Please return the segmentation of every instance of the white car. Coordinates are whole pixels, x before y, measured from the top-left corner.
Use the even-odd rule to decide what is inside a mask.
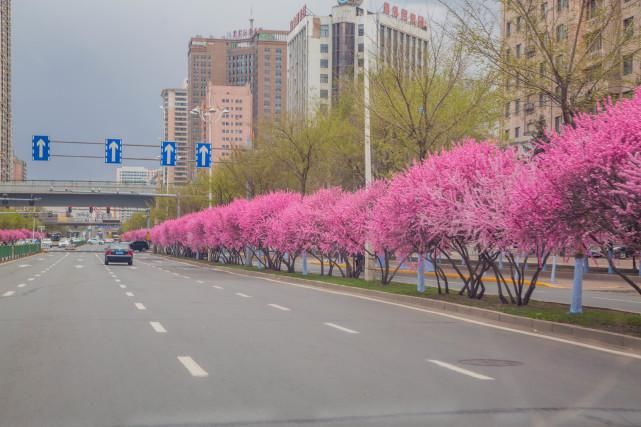
[[[51,239],[46,238],[41,241],[41,248],[45,249],[49,249],[51,247],[52,243]]]
[[[61,239],[58,245],[61,248],[65,248],[69,247],[71,243],[70,242],[68,239]]]

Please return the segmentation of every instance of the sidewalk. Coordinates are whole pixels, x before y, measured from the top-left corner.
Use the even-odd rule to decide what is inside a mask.
[[[631,287],[615,274],[610,275],[606,273],[586,273],[584,277],[583,286],[584,290],[601,291],[628,291],[636,293]],[[573,280],[573,270],[558,271],[555,283],[550,282],[551,267],[548,267],[545,271],[540,274],[537,286],[555,289],[571,289]],[[399,269],[397,274],[404,276],[416,276],[417,272],[416,267],[411,267],[417,263],[404,263],[408,267]],[[453,268],[446,266],[443,268],[448,279],[455,280],[460,280],[459,276]],[[496,283],[496,279],[493,274],[486,273],[484,280],[485,284],[492,283]],[[436,275],[432,272],[426,272],[424,277],[435,279]],[[631,277],[636,283],[641,283],[641,278],[633,274]],[[308,264],[321,265],[316,259],[308,260]],[[509,278],[509,271],[504,270],[508,275],[507,280],[511,285],[512,281]],[[395,265],[389,267],[393,271]],[[344,263],[339,265],[344,268]]]

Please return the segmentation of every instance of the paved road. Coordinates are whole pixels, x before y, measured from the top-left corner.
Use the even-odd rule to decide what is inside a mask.
[[[408,308],[324,291],[215,271],[149,255],[139,255],[134,266],[104,266],[99,253],[54,253],[0,266],[0,427],[172,426],[268,426],[291,425],[336,426],[562,426],[641,425],[641,358],[515,332]]]

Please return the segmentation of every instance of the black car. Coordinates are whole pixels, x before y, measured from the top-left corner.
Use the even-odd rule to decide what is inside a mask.
[[[148,250],[149,246],[148,242],[144,241],[135,241],[131,243],[130,243],[129,247],[134,251],[142,252]]]
[[[109,245],[105,252],[105,259],[104,261],[105,265],[109,265],[109,263],[126,263],[131,266],[133,263],[133,252],[129,245],[120,243],[114,243]]]

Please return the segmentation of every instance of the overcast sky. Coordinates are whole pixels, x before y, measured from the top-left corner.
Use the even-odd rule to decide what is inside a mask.
[[[103,160],[77,160],[54,158],[48,163],[31,163],[31,135],[44,134],[60,140],[103,141],[107,137],[122,137],[125,143],[156,144],[161,136],[160,92],[163,88],[181,86],[186,76],[186,57],[189,38],[197,34],[220,36],[236,29],[247,28],[250,10],[253,6],[257,27],[273,29],[288,29],[291,18],[305,2],[315,14],[328,14],[335,0],[108,0],[13,0],[13,94],[14,146],[17,156],[28,161],[28,179],[115,180],[115,167],[104,165]],[[53,154],[81,154],[102,155],[101,146],[54,146]],[[391,3],[425,14],[433,0],[399,0]],[[155,157],[158,150],[135,151],[129,148],[124,156]],[[370,0],[370,9],[380,8],[384,0]],[[139,163],[148,167],[157,167],[156,163]]]

